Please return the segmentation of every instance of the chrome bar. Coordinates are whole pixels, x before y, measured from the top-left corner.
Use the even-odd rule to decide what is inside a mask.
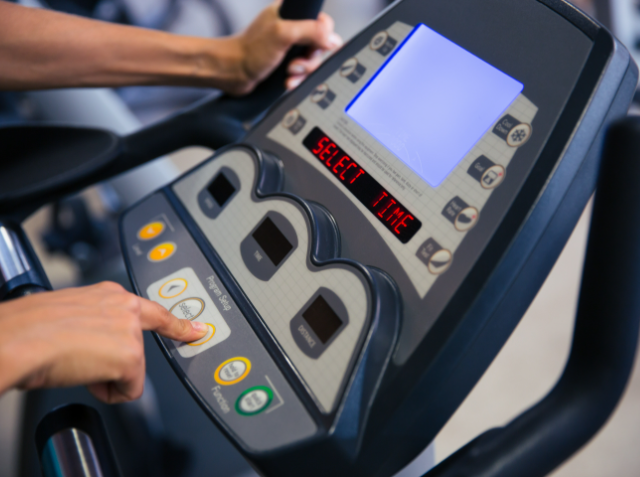
[[[45,477],[103,477],[99,460],[90,436],[81,430],[74,428],[67,428],[51,436],[44,449],[42,457],[43,473]]]
[[[21,243],[20,235],[14,228],[7,224],[0,222],[0,286],[21,275],[30,271],[34,268],[31,263],[26,252],[26,247]]]

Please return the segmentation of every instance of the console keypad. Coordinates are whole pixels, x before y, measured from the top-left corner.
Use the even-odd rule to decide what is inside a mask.
[[[209,331],[202,339],[191,343],[182,343],[163,338],[162,341],[173,361],[184,372],[184,377],[195,390],[209,413],[224,427],[238,439],[239,444],[252,452],[266,452],[311,438],[319,431],[317,426],[256,335],[231,296],[162,193],[157,193],[138,204],[124,215],[122,225],[124,241],[123,248],[138,293],[161,304],[177,317],[207,323]],[[153,262],[146,259],[148,251],[169,240],[176,245],[172,256],[163,261]],[[148,240],[138,237],[138,231],[147,223],[162,221],[166,226],[162,234]],[[196,190],[194,200],[197,204]]]

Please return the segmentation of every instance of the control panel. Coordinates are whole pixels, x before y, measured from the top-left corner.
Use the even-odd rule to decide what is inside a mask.
[[[468,253],[458,253],[459,248],[484,215],[495,216],[506,206],[487,206],[493,194],[506,180],[518,181],[525,171],[510,167],[513,160],[526,161],[521,150],[534,134],[532,125],[539,109],[525,94],[526,86],[423,24],[411,25],[399,21],[372,35],[368,43],[347,60],[290,110],[266,134],[267,140],[278,144],[306,162],[342,193],[368,223],[370,229],[384,244],[385,251],[399,266],[406,285],[410,285],[417,302],[423,300],[442,274]],[[419,325],[403,336],[405,347],[396,357],[402,363],[429,328]],[[461,266],[468,269],[473,259],[465,257]],[[478,244],[473,255],[478,256],[483,248]],[[443,301],[439,293],[428,301]]]
[[[263,472],[272,475],[296,475],[285,457],[298,459],[309,475],[328,475],[337,463],[353,475],[393,475],[431,441],[480,377],[516,325],[553,264],[594,188],[600,134],[605,124],[626,111],[638,73],[625,50],[611,36],[577,10],[560,0],[405,0],[394,4],[294,90],[279,100],[239,143],[216,151],[212,157],[127,212],[123,218],[123,248],[136,290],[180,317],[208,324],[207,336],[191,344],[158,338],[174,369],[208,413]]]
[[[174,366],[190,379],[191,389],[232,435],[244,443],[251,451],[268,451],[313,436],[317,431],[316,425],[243,315],[236,302],[202,253],[166,198],[161,194],[155,194],[147,199],[123,219],[124,239],[130,246],[129,261],[136,274],[136,281],[144,291],[143,296],[164,306],[177,317],[206,323],[210,329],[205,337],[193,343],[180,343],[165,339],[164,344],[174,360]]]
[[[332,216],[324,207],[278,191],[282,185],[282,169],[279,160],[247,146],[236,146],[222,152],[175,183],[168,192],[153,195],[125,216],[122,226],[137,285],[149,299],[158,302],[177,317],[206,323],[210,329],[202,339],[191,343],[178,343],[163,338],[164,345],[180,370],[216,416],[251,450],[267,450],[314,436],[316,428],[315,418],[304,410],[303,400],[311,402],[317,415],[333,416],[358,360],[362,370],[376,377],[366,391],[373,394],[382,369],[387,365],[399,325],[399,295],[388,275],[340,257],[340,235]],[[267,334],[273,347],[283,354],[291,365],[289,371],[295,387],[304,393],[300,401],[257,336]],[[212,268],[189,227],[200,230],[199,241],[213,247],[215,264]],[[290,421],[290,425],[278,427],[279,439],[260,440],[258,436],[272,436],[271,426],[278,420]],[[359,356],[363,345],[373,357],[368,365]],[[215,267],[234,279],[227,286],[216,272]],[[250,420],[243,418],[261,415],[265,416]]]

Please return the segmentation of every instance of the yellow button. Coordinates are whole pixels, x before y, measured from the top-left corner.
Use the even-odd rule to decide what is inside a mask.
[[[148,255],[148,259],[151,261],[156,262],[162,261],[167,259],[173,255],[177,247],[174,243],[167,242],[158,245],[151,250]]]
[[[224,361],[216,370],[214,374],[214,378],[216,382],[222,385],[233,385],[243,380],[249,373],[251,369],[251,363],[247,358],[241,357],[236,357]]]
[[[155,222],[148,223],[139,230],[137,235],[140,240],[150,240],[160,235],[165,229],[165,223],[159,221]]]
[[[167,299],[173,298],[179,295],[185,291],[188,285],[188,283],[185,279],[181,278],[176,278],[171,280],[170,280],[161,286],[159,292],[160,297]]]
[[[206,323],[209,327],[210,328],[207,333],[204,337],[200,339],[187,344],[190,346],[199,346],[207,342],[214,336],[215,332],[215,328],[212,324],[208,323]]]

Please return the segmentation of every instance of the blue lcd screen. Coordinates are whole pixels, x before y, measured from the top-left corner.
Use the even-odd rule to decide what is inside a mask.
[[[524,89],[522,84],[426,26],[420,23],[393,55],[346,108],[346,113],[377,140],[433,187],[437,187],[499,118]]]

